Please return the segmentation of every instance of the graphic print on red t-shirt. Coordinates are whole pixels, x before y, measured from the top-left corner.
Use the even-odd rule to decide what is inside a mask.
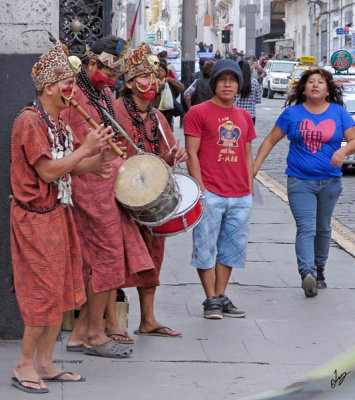
[[[230,120],[228,118],[225,122],[218,127],[219,135],[219,139],[217,143],[218,145],[223,146],[219,153],[217,161],[226,161],[237,162],[238,160],[237,156],[233,157],[225,155],[231,154],[235,154],[235,151],[233,151],[233,147],[238,147],[238,141],[240,137],[241,133],[241,129]]]

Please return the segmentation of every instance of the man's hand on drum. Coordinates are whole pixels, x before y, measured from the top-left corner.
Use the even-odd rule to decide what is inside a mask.
[[[107,140],[112,138],[114,134],[110,126],[105,128],[104,125],[100,125],[97,129],[94,130],[90,129],[89,133],[88,133],[82,146],[86,148],[89,152],[94,151],[101,148],[106,146],[107,144]]]
[[[177,140],[176,144],[169,152],[165,154],[164,160],[171,166],[175,164],[178,164],[187,161],[188,157],[188,155],[185,149],[186,148],[180,147],[180,140]]]

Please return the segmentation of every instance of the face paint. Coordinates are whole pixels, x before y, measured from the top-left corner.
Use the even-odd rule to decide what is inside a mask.
[[[99,90],[103,90],[105,86],[115,85],[115,81],[102,75],[99,71],[96,71],[92,78],[92,83],[95,89]]]
[[[145,100],[153,100],[157,92],[157,86],[154,84],[156,83],[150,83],[143,86],[143,87],[138,84],[138,82],[136,82],[136,86],[140,93],[141,98]]]

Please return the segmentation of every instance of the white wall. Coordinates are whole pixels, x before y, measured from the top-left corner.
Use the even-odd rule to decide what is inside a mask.
[[[59,1],[53,0],[28,1],[0,0],[0,53],[5,54],[24,54],[43,53],[47,51],[52,47],[46,32],[28,32],[23,34],[24,31],[34,29],[49,30],[57,39],[59,36]]]
[[[285,39],[294,39],[294,50],[296,54],[296,58],[303,56],[311,56],[310,43],[310,34],[309,11],[309,6],[306,0],[298,0],[294,2],[287,2],[285,6]]]

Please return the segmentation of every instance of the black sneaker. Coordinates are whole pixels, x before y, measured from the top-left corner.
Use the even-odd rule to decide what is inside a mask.
[[[316,280],[311,273],[308,273],[302,280],[302,287],[304,291],[306,297],[313,297],[317,296],[318,292],[316,286]]]
[[[222,308],[223,316],[237,318],[242,318],[246,316],[246,312],[244,311],[239,310],[226,295],[222,294],[218,296],[222,303]]]
[[[221,319],[223,318],[222,309],[222,305],[221,301],[218,297],[214,296],[208,298],[202,303],[204,307],[204,318],[211,319]]]
[[[317,267],[317,277],[316,279],[317,283],[316,287],[319,289],[323,289],[327,288],[327,285],[325,281],[324,272],[324,268],[322,267]]]

